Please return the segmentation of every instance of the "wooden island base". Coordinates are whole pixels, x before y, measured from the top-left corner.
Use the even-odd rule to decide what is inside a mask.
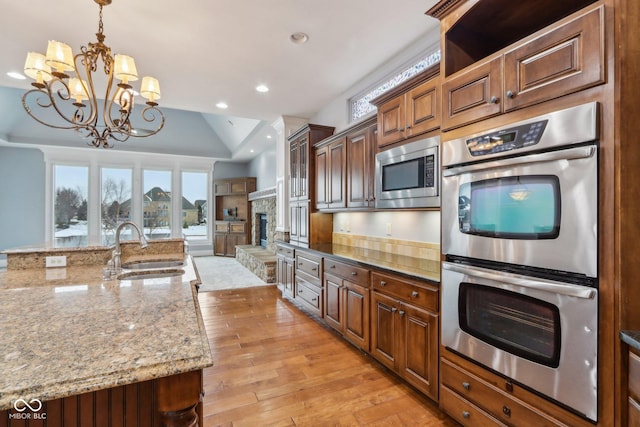
[[[0,411],[0,427],[33,426],[63,427],[106,426],[150,426],[193,427],[204,425],[198,420],[202,420],[202,369],[181,374],[156,379],[43,402],[40,410],[34,411],[27,408],[21,413],[14,409]],[[37,401],[32,406],[37,406]]]

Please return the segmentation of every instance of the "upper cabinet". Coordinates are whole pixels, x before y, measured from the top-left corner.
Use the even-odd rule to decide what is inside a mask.
[[[374,195],[373,182],[376,147],[375,143],[377,130],[375,118],[372,118],[324,140],[315,145],[315,192],[316,208],[320,210],[342,210],[346,208],[353,208],[364,209],[374,207]]]
[[[244,195],[256,190],[256,178],[231,178],[229,179],[222,179],[214,181],[214,192],[215,196],[232,195]]]
[[[605,82],[604,61],[604,6],[589,8],[580,12],[569,14],[593,2],[581,0],[564,2],[550,2],[545,0],[542,5],[535,1],[535,11],[529,10],[530,16],[525,13],[528,6],[496,8],[471,8],[453,23],[443,18],[443,45],[444,53],[443,106],[442,129],[446,130],[585,89]],[[481,36],[491,37],[487,43],[476,43],[477,38],[486,39]],[[500,9],[499,17],[484,16]],[[516,44],[512,43],[529,34],[531,36]],[[554,23],[559,16],[564,17],[560,22]],[[506,3],[499,0],[493,3]]]
[[[390,91],[370,102],[378,107],[377,117],[378,127],[377,144],[379,148],[440,128],[440,80],[438,76],[440,65],[436,64]]]
[[[310,175],[310,170],[313,171],[313,163],[310,159],[310,148],[314,143],[323,139],[333,134],[335,128],[331,127],[310,124],[297,131],[289,137],[290,155],[290,172],[291,176],[290,189],[290,201],[304,201],[310,198],[309,191],[314,184]]]

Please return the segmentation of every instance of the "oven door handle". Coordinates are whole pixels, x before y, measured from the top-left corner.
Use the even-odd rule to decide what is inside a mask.
[[[526,164],[531,163],[547,162],[561,160],[571,160],[592,157],[596,152],[596,145],[591,145],[571,148],[563,150],[547,152],[519,157],[498,160],[448,168],[444,169],[442,173],[444,177],[459,175],[463,173],[492,169],[500,167]]]
[[[586,299],[591,299],[596,298],[597,290],[584,286],[575,285],[549,280],[532,278],[514,274],[506,273],[496,273],[488,269],[477,267],[472,267],[446,262],[442,262],[443,269],[464,274],[470,276],[522,287],[547,292]]]

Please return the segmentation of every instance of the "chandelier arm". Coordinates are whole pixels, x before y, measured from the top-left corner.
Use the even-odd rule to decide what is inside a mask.
[[[22,98],[22,103],[25,110],[33,119],[42,124],[49,127],[59,129],[74,129],[78,126],[73,122],[73,117],[69,118],[63,114],[57,105],[50,88],[47,83],[47,90],[41,89],[33,89],[26,92]],[[67,126],[51,124],[44,121],[36,115],[27,101],[27,98],[33,93],[38,93],[47,97],[48,103],[45,104],[40,102],[40,98],[36,98],[35,102],[37,106],[45,110],[49,108],[54,108],[60,117],[70,124]]]
[[[141,116],[146,122],[151,123],[155,123],[159,118],[160,122],[158,127],[154,130],[132,128],[132,136],[137,137],[148,137],[156,134],[163,128],[165,121],[165,117],[161,110],[154,106],[147,105],[141,112]]]

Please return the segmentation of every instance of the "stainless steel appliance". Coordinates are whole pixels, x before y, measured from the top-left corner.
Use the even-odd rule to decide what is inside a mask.
[[[443,143],[443,194],[448,195],[442,199],[442,252],[446,254],[583,274],[592,277],[597,277],[597,166],[597,103],[589,103],[467,137]]]
[[[442,344],[448,349],[560,404],[593,421],[597,421],[598,393],[597,375],[598,311],[598,103],[588,103],[443,143],[442,251],[446,260],[442,268]]]
[[[541,393],[592,420],[597,421],[597,345],[598,305],[597,290],[590,287],[508,273],[457,263],[443,262],[442,273],[442,345],[449,349],[489,368],[532,390]]]
[[[380,152],[376,156],[375,183],[375,208],[405,208],[436,207],[440,206],[439,181],[440,177],[439,156],[439,137],[431,137]]]

